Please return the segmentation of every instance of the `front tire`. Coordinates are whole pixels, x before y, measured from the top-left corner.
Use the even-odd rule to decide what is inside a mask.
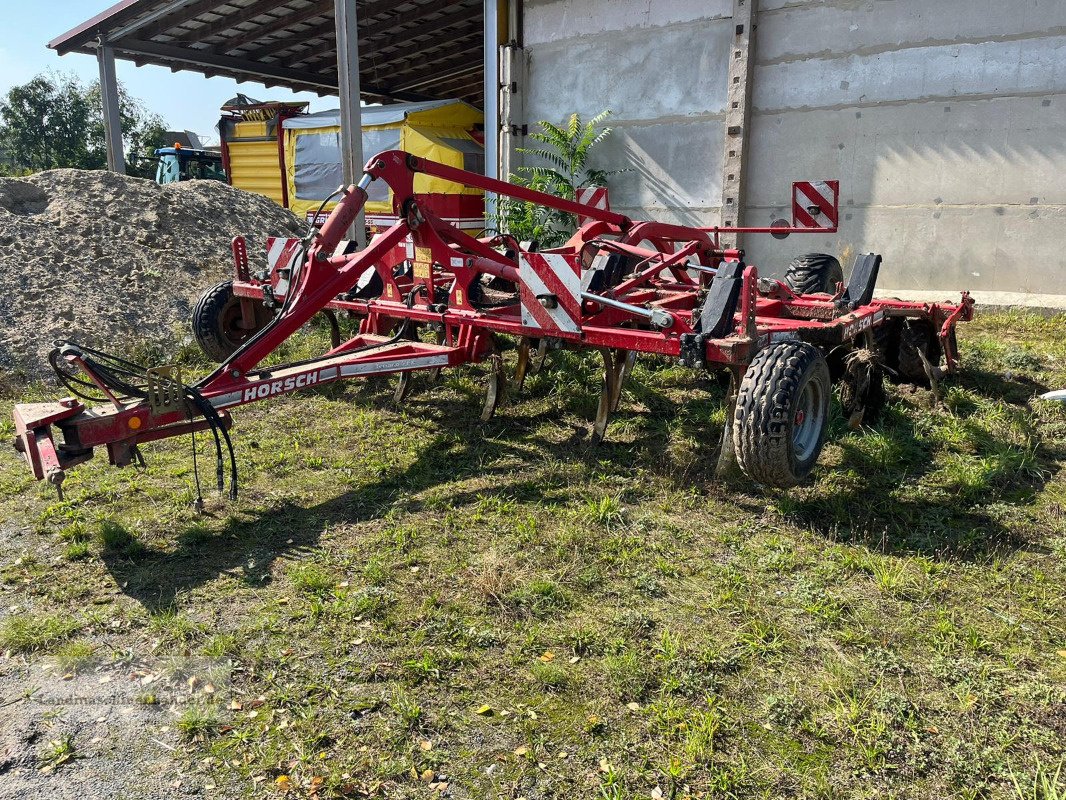
[[[812,471],[823,446],[827,427],[831,384],[828,367],[821,351],[812,345],[797,341],[784,341],[768,346],[759,352],[748,367],[740,384],[733,425],[733,446],[739,466],[750,479],[767,486],[785,488],[800,484]]]
[[[241,345],[270,322],[272,315],[269,309],[255,301],[255,327],[250,330],[241,327],[242,314],[240,298],[236,297],[233,291],[232,281],[225,281],[206,291],[197,302],[192,315],[192,334],[208,359],[221,363],[231,356]]]

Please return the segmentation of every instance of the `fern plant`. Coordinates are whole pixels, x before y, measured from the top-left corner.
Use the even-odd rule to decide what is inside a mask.
[[[578,187],[605,186],[609,176],[626,170],[604,170],[589,166],[591,151],[611,134],[612,129],[602,123],[612,114],[609,109],[585,122],[576,111],[562,127],[543,120],[537,123],[540,129],[529,136],[543,146],[532,148],[518,148],[518,152],[535,158],[544,163],[520,167],[508,177],[512,183],[574,201]],[[576,228],[576,215],[501,196],[497,204],[496,227],[505,230],[520,240],[535,240],[543,247],[554,247],[566,241]]]

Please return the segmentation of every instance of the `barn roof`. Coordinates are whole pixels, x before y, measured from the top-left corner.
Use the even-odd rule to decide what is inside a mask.
[[[141,65],[150,64],[249,81],[326,95],[338,93],[334,0],[123,0],[49,43],[60,55],[72,52],[94,54],[100,40],[114,49],[115,56]],[[456,98],[481,106],[483,97],[483,0],[358,0],[361,95],[370,102],[409,101]]]

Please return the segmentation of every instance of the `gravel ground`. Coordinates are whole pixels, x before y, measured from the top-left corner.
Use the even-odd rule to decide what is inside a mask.
[[[0,800],[45,797],[60,800],[150,800],[195,797],[227,798],[233,796],[229,787],[216,786],[187,755],[189,742],[182,740],[174,722],[191,705],[208,700],[224,707],[229,697],[229,662],[195,656],[161,658],[154,654],[159,642],[134,632],[120,620],[87,637],[95,649],[92,659],[74,671],[64,671],[53,658],[0,652]],[[0,566],[6,567],[18,557],[45,558],[40,535],[18,526],[0,525]],[[10,616],[34,612],[35,599],[15,586],[1,586],[0,591],[0,623]],[[74,745],[71,757],[57,764],[55,745],[68,739]]]
[[[302,227],[296,217],[266,198],[213,181],[193,181],[161,187],[150,181],[103,171],[55,170],[20,179],[0,179],[0,265],[5,275],[5,289],[0,295],[0,368],[14,369],[32,378],[47,372],[45,358],[56,338],[68,338],[119,354],[129,342],[157,344],[171,350],[186,334],[191,307],[203,290],[232,275],[231,239],[237,235],[247,235],[253,268],[264,261],[265,237],[299,234]]]

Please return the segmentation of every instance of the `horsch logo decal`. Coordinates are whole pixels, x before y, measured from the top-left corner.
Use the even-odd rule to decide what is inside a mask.
[[[248,402],[314,385],[319,382],[320,374],[316,372],[298,375],[276,380],[263,382],[244,390],[243,401]]]

